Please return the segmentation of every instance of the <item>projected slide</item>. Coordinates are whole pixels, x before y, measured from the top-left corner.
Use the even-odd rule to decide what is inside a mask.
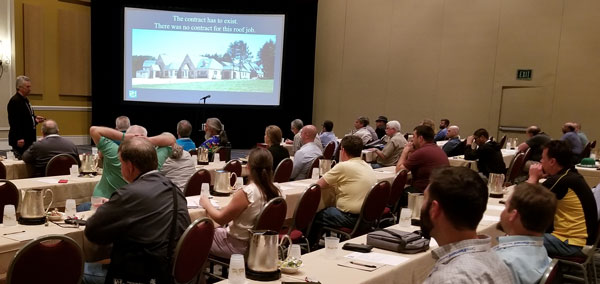
[[[125,8],[124,75],[124,100],[131,101],[196,104],[202,103],[207,96],[206,104],[245,105],[279,105],[280,95],[284,23],[284,15],[252,15],[196,13],[129,8]]]

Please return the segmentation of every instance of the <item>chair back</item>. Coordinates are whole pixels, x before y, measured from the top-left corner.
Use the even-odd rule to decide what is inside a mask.
[[[223,169],[224,170],[228,172],[232,172],[236,174],[236,177],[242,177],[242,164],[239,160],[235,159],[236,160],[230,160],[228,161]],[[236,179],[234,176],[231,176],[230,184],[231,186],[235,185]]]
[[[593,140],[591,143],[591,148],[594,149],[596,145],[596,140]]]
[[[72,155],[68,154],[58,154],[50,159],[46,166],[45,174],[46,176],[69,175],[70,173],[70,169],[72,165],[77,165],[78,163],[76,159]]]
[[[76,284],[81,282],[83,274],[84,258],[82,249],[72,238],[62,235],[46,235],[31,241],[19,250],[10,264],[7,274],[7,283],[11,284],[24,283],[47,283]]]
[[[198,153],[197,149],[193,149],[188,151],[191,156],[197,155]]]
[[[500,147],[500,149],[502,149],[506,146],[505,145],[507,139],[507,135],[504,135],[498,143],[498,144]]]
[[[275,197],[268,202],[262,209],[258,216],[257,221],[252,230],[270,230],[274,231],[279,232],[284,223],[287,212],[287,205],[285,201],[282,197]]]
[[[302,231],[308,228],[311,224],[317,211],[321,198],[321,190],[320,186],[316,184],[312,184],[301,196],[294,213],[293,218],[293,223],[288,230],[288,234],[294,229]]]
[[[293,170],[293,162],[290,158],[286,158],[281,161],[275,170],[274,175],[274,182],[280,183],[287,182],[289,181]]]
[[[210,185],[211,181],[211,175],[209,171],[205,169],[201,169],[192,175],[188,181],[184,190],[184,195],[187,196],[191,196],[200,195],[201,191],[201,187],[203,183],[206,183]]]
[[[1,162],[0,163],[0,179],[6,179],[7,177],[7,173],[5,165]]]
[[[0,179],[0,219],[4,212],[4,206],[10,204],[15,205],[15,211],[18,207],[20,197],[20,193],[17,187],[13,183],[8,180]],[[2,220],[0,220],[0,223],[2,223]]]
[[[560,263],[558,259],[552,259],[552,260],[549,266],[545,271],[542,276],[542,277],[538,283],[541,284],[555,284],[562,283],[562,275],[559,263]]]
[[[588,158],[590,156],[592,147],[591,146],[591,142],[588,142],[585,146],[580,155],[581,158]]]
[[[404,190],[407,181],[408,171],[406,170],[401,170],[395,177],[391,187],[389,198],[387,202],[387,206],[392,209],[394,214],[399,210],[399,202]]]
[[[227,162],[231,160],[231,149],[232,149],[230,144],[229,142],[226,146],[222,146],[218,151],[220,160],[223,161]]]
[[[308,170],[306,174],[306,178],[309,179],[312,177],[312,172],[314,168],[319,168],[319,160],[323,158],[323,156],[319,156],[312,161],[311,166]]]
[[[374,185],[367,195],[363,203],[361,210],[360,216],[358,221],[355,230],[361,227],[361,222],[372,225],[372,224],[376,223],[378,219],[381,215],[385,207],[390,195],[391,188],[389,181],[381,181]]]
[[[511,184],[514,183],[515,178],[517,178],[522,172],[526,161],[525,158],[525,153],[519,152],[521,153],[516,154],[512,161],[511,162],[506,180],[506,182]]]
[[[332,141],[328,143],[323,151],[323,159],[325,159],[332,160],[333,158],[336,147],[336,142],[334,141]]]
[[[172,275],[175,283],[188,283],[200,273],[208,256],[213,241],[214,233],[214,225],[211,219],[206,218],[199,218],[189,225],[180,238],[175,249]]]

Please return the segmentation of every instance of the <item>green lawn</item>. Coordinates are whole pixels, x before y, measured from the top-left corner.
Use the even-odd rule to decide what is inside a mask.
[[[271,93],[273,90],[273,79],[269,80],[220,80],[196,82],[164,84],[144,84],[134,85],[131,87],[137,88],[160,89],[185,90],[212,91],[250,92],[256,92]]]

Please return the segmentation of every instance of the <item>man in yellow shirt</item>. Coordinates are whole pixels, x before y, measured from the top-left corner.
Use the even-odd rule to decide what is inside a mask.
[[[345,227],[352,228],[357,222],[364,199],[371,188],[377,181],[375,174],[371,166],[360,158],[363,146],[361,138],[352,134],[343,138],[341,142],[340,159],[342,162],[338,164],[325,174],[317,183],[323,189],[322,196],[330,195],[334,196],[335,202],[334,206],[327,207],[327,203],[324,209],[318,212],[312,224],[309,240],[311,244],[315,244],[318,240],[321,234],[321,229],[326,226],[331,227]]]

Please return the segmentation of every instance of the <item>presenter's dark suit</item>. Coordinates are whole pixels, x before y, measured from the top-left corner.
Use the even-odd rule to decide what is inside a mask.
[[[27,98],[18,93],[16,93],[9,101],[7,108],[10,129],[9,134],[9,144],[15,153],[15,156],[20,157],[30,145],[31,146],[36,139],[36,127],[35,115]],[[23,138],[25,142],[22,148],[17,146],[17,141]]]
[[[47,164],[51,158],[59,154],[70,154],[79,162],[79,157],[76,145],[68,139],[55,135],[50,135],[41,140],[34,143],[26,150],[22,157],[23,161],[34,166],[34,177],[40,177],[45,175],[45,169]]]

